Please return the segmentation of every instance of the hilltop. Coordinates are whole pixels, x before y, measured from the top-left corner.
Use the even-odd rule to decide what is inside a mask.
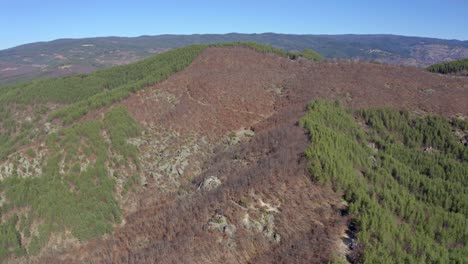
[[[41,80],[0,88],[1,123],[0,206],[0,260],[13,262],[66,263],[96,262],[105,263],[178,263],[190,260],[195,263],[326,263],[330,261],[379,262],[429,261],[454,262],[466,259],[466,199],[467,151],[468,79],[431,73],[414,67],[347,61],[316,61],[307,59],[310,52],[292,54],[273,47],[254,43],[234,43],[215,45],[194,45],[162,53],[132,64],[105,69],[88,74]]]
[[[253,41],[270,45],[289,51],[301,51],[307,48],[313,49],[329,59],[352,59],[423,67],[440,62],[468,57],[468,41],[463,41],[391,35],[297,35],[268,33],[260,34],[232,34],[176,35],[144,36],[131,38],[117,37],[110,37],[75,39],[61,39],[48,42],[41,42],[28,44],[0,51],[0,84],[11,83],[39,78],[60,76],[78,73],[86,73],[106,67],[125,64],[139,60],[170,49],[196,44],[223,43],[241,41]]]

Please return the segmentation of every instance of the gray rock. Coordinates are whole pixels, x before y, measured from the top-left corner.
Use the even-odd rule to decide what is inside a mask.
[[[217,188],[217,187],[221,185],[221,181],[215,176],[209,176],[209,177],[204,179],[202,183],[200,184],[198,189],[201,190],[206,191],[210,191]]]

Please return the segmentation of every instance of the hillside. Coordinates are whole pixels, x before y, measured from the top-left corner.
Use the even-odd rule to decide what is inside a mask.
[[[468,170],[466,141],[468,126],[464,120],[468,114],[468,79],[431,73],[419,68],[361,62],[331,61],[316,62],[296,56],[275,48],[253,43],[235,43],[219,45],[194,45],[159,54],[137,63],[102,70],[90,74],[42,80],[0,88],[0,144],[2,153],[0,167],[0,261],[15,263],[182,263],[324,263],[344,260],[363,263],[411,261],[462,262],[467,256],[466,176]]]
[[[445,61],[468,57],[468,41],[463,41],[389,35],[297,35],[266,33],[262,34],[241,34],[233,33],[220,35],[207,34],[203,35],[172,35],[144,36],[132,38],[112,37],[77,39],[64,39],[28,44],[0,51],[0,84],[79,73],[86,73],[105,67],[130,63],[166,50],[194,44],[223,43],[241,41],[251,41],[267,44],[290,51],[301,51],[307,48],[313,49],[327,58],[335,58],[354,59],[415,66],[426,66]]]

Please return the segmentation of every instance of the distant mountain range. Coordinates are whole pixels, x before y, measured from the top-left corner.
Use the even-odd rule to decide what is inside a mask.
[[[107,37],[76,39],[61,39],[48,42],[31,43],[0,51],[0,84],[4,84],[41,78],[89,72],[105,67],[130,63],[166,50],[197,43],[203,44],[242,41],[253,41],[271,45],[290,51],[301,50],[308,48],[314,49],[325,57],[331,59],[337,58],[362,60],[424,67],[435,63],[468,57],[468,41],[450,40],[392,35],[298,35],[269,33],[257,34],[244,34],[232,33],[224,34],[167,35],[131,37]]]

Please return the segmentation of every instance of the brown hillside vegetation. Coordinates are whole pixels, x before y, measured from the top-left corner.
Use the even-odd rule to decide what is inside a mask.
[[[390,106],[446,115],[464,114],[468,111],[466,94],[468,83],[465,78],[449,77],[428,73],[418,68],[367,63],[339,62],[311,63],[305,60],[293,61],[270,54],[261,54],[245,48],[210,48],[194,61],[190,67],[151,89],[137,93],[124,103],[141,123],[148,125],[157,125],[183,132],[197,131],[201,134],[223,135],[227,132],[251,125],[271,115],[282,103],[286,107],[296,106],[302,109],[312,98],[338,99],[355,108],[371,106]]]
[[[44,253],[39,262],[96,263],[325,263],[336,254],[343,254],[341,240],[348,219],[340,213],[344,205],[339,195],[328,188],[317,186],[309,178],[303,153],[308,143],[306,132],[296,124],[304,114],[306,103],[315,98],[337,99],[354,108],[373,106],[390,106],[407,109],[421,113],[428,112],[450,116],[468,114],[468,79],[432,74],[416,68],[365,63],[341,62],[312,63],[305,60],[291,60],[270,54],[261,54],[247,48],[236,47],[232,48],[208,48],[187,68],[163,82],[132,95],[122,103],[146,130],[146,138],[160,136],[172,130],[175,136],[164,143],[141,143],[143,172],[145,181],[125,210],[125,223],[112,234],[72,248],[65,252]],[[156,162],[155,154],[176,159],[180,164],[175,173],[162,170]],[[179,153],[182,145],[190,149],[183,155]]]

